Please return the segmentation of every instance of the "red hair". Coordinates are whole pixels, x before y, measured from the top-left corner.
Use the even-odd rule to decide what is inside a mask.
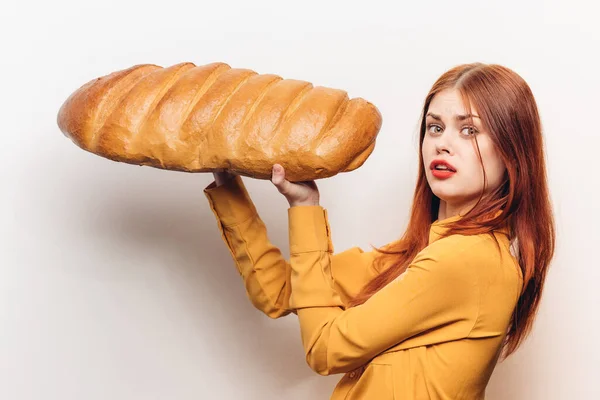
[[[521,294],[512,316],[503,346],[506,358],[515,351],[530,332],[537,312],[549,264],[554,254],[555,240],[555,229],[547,182],[541,123],[534,97],[528,85],[518,74],[503,66],[474,63],[454,67],[442,75],[434,84],[425,100],[421,118],[419,143],[421,148],[426,130],[425,117],[432,100],[437,93],[446,89],[455,89],[459,91],[467,108],[476,108],[484,129],[489,133],[506,167],[506,172],[503,183],[494,191],[484,197],[483,190],[476,205],[461,218],[447,225],[445,236],[453,234],[473,235],[487,233],[504,226],[508,226],[511,239],[516,239],[517,256],[524,280]],[[365,285],[361,291],[351,300],[349,306],[355,306],[363,303],[370,297],[405,271],[416,255],[428,245],[428,234],[431,223],[438,219],[439,198],[434,195],[426,179],[422,155],[419,150],[419,170],[408,227],[401,238],[380,248],[371,245],[378,253],[375,262],[387,267],[379,269],[381,273]]]

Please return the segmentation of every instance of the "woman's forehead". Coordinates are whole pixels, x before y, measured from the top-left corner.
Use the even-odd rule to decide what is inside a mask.
[[[463,120],[468,119],[472,116],[474,118],[479,118],[476,108],[472,104],[470,105],[471,109],[469,110],[463,99],[461,92],[456,89],[448,89],[441,91],[434,96],[429,106],[427,116],[436,119],[446,119]]]

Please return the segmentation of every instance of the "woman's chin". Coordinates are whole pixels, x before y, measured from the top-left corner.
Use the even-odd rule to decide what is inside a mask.
[[[434,195],[447,204],[456,205],[466,203],[468,203],[471,197],[462,193],[455,188],[447,186],[445,187],[439,187],[444,185],[432,186],[432,191]]]
[[[448,182],[443,182],[437,181],[439,182],[433,182],[430,186],[432,190],[433,194],[442,200],[447,201],[451,201],[454,199],[462,197],[460,191],[457,190],[456,186]]]

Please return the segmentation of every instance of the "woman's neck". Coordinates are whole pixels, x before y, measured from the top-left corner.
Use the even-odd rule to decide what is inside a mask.
[[[446,201],[440,199],[438,211],[438,220],[442,220],[453,217],[459,215],[464,215],[469,210],[471,205],[466,205],[462,204],[460,205],[447,203]]]

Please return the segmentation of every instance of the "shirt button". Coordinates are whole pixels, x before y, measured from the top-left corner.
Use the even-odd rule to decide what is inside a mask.
[[[350,373],[350,377],[353,378],[355,377],[356,373],[357,372],[353,371]]]

